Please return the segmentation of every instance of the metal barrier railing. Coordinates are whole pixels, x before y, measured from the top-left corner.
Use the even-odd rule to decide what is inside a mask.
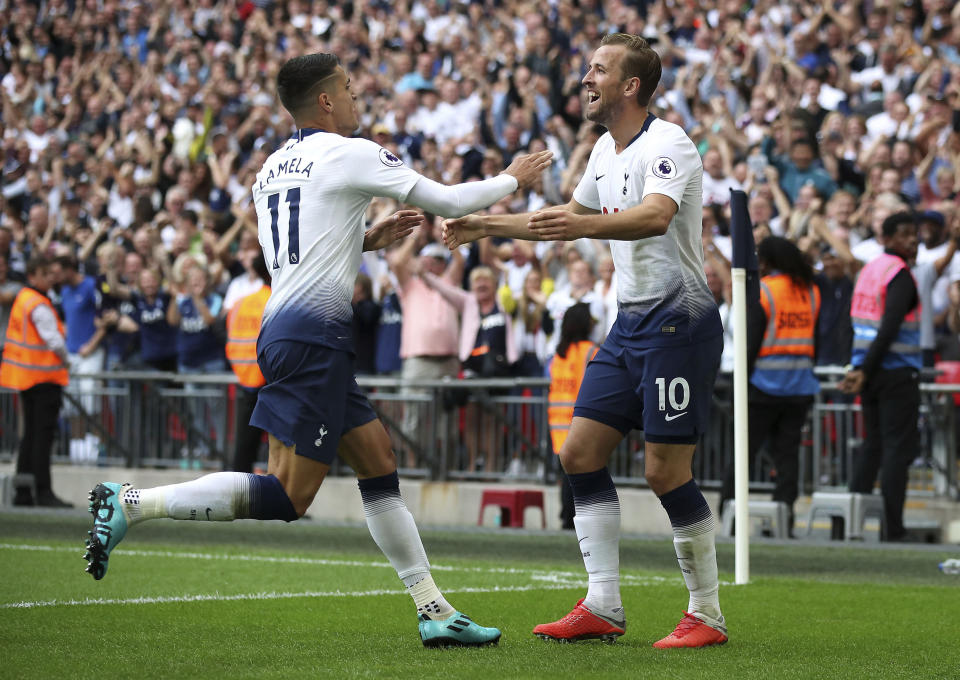
[[[556,478],[557,462],[552,452],[547,415],[549,382],[542,378],[405,381],[396,377],[357,377],[390,434],[401,474],[437,480],[498,480],[550,482]],[[55,444],[54,461],[63,463],[203,469],[228,468],[234,456],[238,387],[233,374],[184,375],[152,372],[109,372],[75,377],[65,396]],[[836,390],[837,369],[820,371],[823,390],[812,406],[800,453],[800,494],[806,494],[823,487],[846,486],[853,456],[863,437],[858,404]],[[953,396],[960,391],[960,385],[921,383],[921,445],[911,470],[911,493],[960,499],[957,488],[956,411]],[[719,376],[714,393],[711,424],[694,457],[694,475],[705,489],[718,489],[733,457],[732,387],[728,376]],[[625,438],[610,460],[610,473],[618,484],[645,486],[643,434],[636,430]],[[0,389],[0,461],[14,459],[21,427],[18,394]],[[753,491],[772,490],[770,457],[761,449],[752,462],[750,484]],[[346,465],[337,461],[331,474],[350,474]],[[268,453],[264,442],[258,459],[265,463]]]

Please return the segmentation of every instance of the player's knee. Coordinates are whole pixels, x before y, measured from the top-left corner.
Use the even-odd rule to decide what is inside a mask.
[[[297,516],[296,520],[304,516],[315,498],[315,494],[307,494],[303,493],[299,494],[290,494],[288,491],[288,496]]]
[[[682,470],[662,464],[650,464],[648,463],[645,470],[645,478],[651,490],[658,495],[662,495],[681,485],[690,479],[691,475],[689,470]]]
[[[365,478],[377,477],[392,473],[397,469],[397,463],[395,454],[391,448],[384,448],[367,451],[360,455],[355,455],[350,463],[358,477]]]

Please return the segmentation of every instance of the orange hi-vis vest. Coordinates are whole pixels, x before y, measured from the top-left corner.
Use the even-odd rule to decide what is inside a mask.
[[[33,310],[42,305],[48,306],[53,312],[56,319],[59,332],[64,335],[64,327],[48,298],[32,288],[25,287],[20,290],[12,306],[0,367],[0,386],[20,391],[45,383],[67,386],[69,382],[69,370],[58,355],[49,348],[37,331],[31,317]]]
[[[227,331],[226,356],[241,385],[248,388],[258,388],[266,383],[257,363],[257,341],[261,326],[263,312],[271,291],[270,286],[264,286],[256,292],[243,298],[233,306],[227,318]]]
[[[566,357],[554,356],[549,365],[550,378],[548,418],[554,451],[558,454],[567,436],[574,409],[573,404],[576,400],[588,361],[593,359],[599,348],[588,340],[570,344],[567,350]]]
[[[761,292],[760,301],[767,318],[767,326],[750,381],[756,387],[769,394],[785,396],[813,395],[819,391],[819,384],[813,372],[816,325],[821,303],[819,289],[815,284],[805,288],[798,286],[786,275],[776,274],[761,278],[760,286]]]

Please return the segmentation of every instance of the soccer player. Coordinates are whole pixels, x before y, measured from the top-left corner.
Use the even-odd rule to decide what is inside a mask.
[[[276,519],[293,522],[307,511],[337,454],[356,472],[369,531],[413,596],[418,612],[420,633],[424,646],[480,646],[498,642],[501,631],[477,625],[450,605],[435,585],[414,519],[402,501],[390,438],[354,379],[351,297],[363,250],[379,249],[408,234],[424,219],[413,210],[402,210],[364,232],[364,214],[373,196],[389,197],[446,216],[460,216],[487,206],[533,182],[552,161],[549,152],[520,156],[500,175],[483,181],[447,187],[407,169],[396,155],[370,141],[348,137],[358,128],[358,114],[350,79],[333,54],[309,54],[286,61],[277,74],[278,96],[295,121],[297,132],[266,160],[252,188],[259,222],[259,238],[272,278],[272,293],[265,309],[258,344],[258,363],[266,379],[250,422],[269,433],[268,475],[223,471],[185,483],[144,490],[115,483],[100,483],[89,494],[94,523],[87,553],[88,570],[97,580],[105,576],[109,555],[133,523],[160,517],[188,520]]]
[[[654,647],[700,647],[724,643],[728,638],[719,605],[713,515],[690,471],[695,445],[707,426],[712,390],[722,348],[722,329],[717,307],[705,280],[701,239],[702,164],[697,149],[681,128],[649,114],[648,105],[661,77],[660,59],[642,38],[625,34],[605,35],[582,81],[586,94],[586,118],[608,128],[593,149],[584,174],[569,204],[526,215],[470,216],[446,221],[444,238],[450,248],[491,234],[531,240],[571,240],[583,237],[609,239],[617,273],[618,316],[598,355],[587,365],[567,438],[558,454],[574,491],[575,526],[589,581],[588,592],[570,614],[555,622],[536,626],[532,632],[540,637],[567,641],[596,638],[611,640],[625,633],[625,616],[619,589],[620,505],[607,465],[612,452],[631,429],[642,428],[645,438],[645,478],[665,508],[673,528],[675,550],[689,593],[688,609],[674,631]]]

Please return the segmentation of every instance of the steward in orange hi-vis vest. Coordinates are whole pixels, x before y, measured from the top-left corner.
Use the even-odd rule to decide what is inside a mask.
[[[817,285],[801,286],[782,273],[763,277],[760,283],[760,301],[767,319],[767,325],[750,382],[765,393],[776,395],[811,395],[819,392],[819,384],[813,372],[816,325],[820,307],[820,294]]]
[[[248,388],[257,388],[263,386],[266,381],[259,368],[257,361],[257,343],[264,309],[271,292],[270,287],[265,285],[256,292],[240,300],[230,312],[227,318],[227,333],[226,356],[241,385]]]
[[[51,350],[40,336],[31,318],[32,311],[42,304],[48,306],[56,318],[58,329],[63,336],[64,330],[63,325],[48,298],[32,288],[24,287],[18,294],[12,306],[0,368],[0,385],[7,388],[22,391],[43,383],[55,384],[65,386],[69,383],[68,369],[61,359]]]
[[[599,348],[589,340],[585,340],[570,344],[565,357],[555,355],[549,365],[550,378],[548,419],[554,452],[558,454],[567,436],[574,409],[573,404],[576,400],[587,364],[596,354]]]

